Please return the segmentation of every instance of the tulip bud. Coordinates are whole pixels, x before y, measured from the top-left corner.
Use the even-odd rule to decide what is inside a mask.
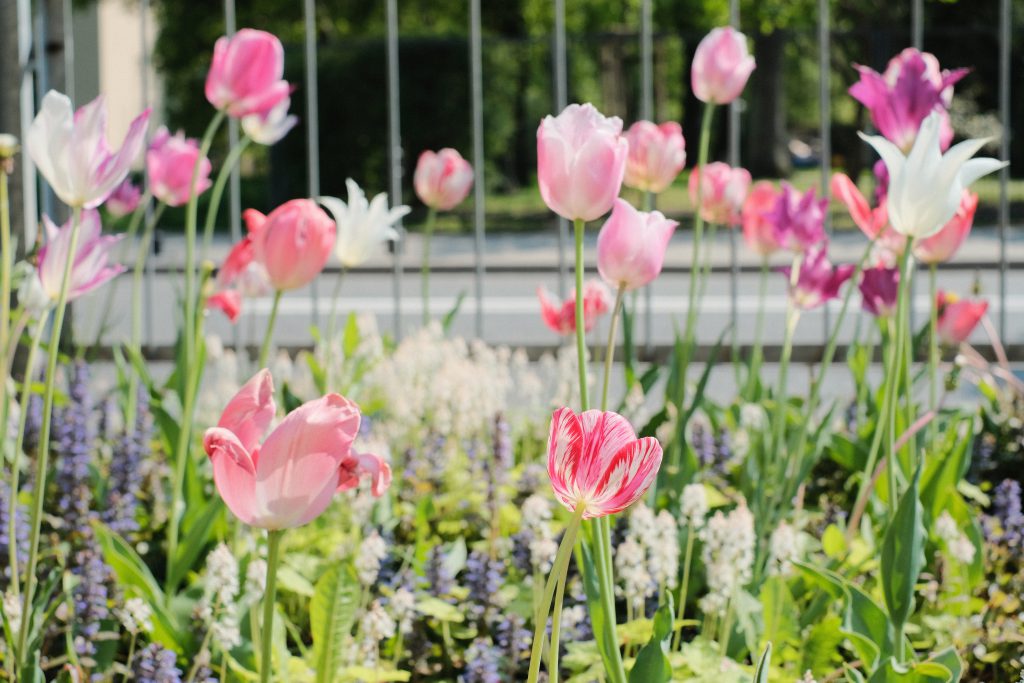
[[[714,28],[699,44],[695,53],[691,69],[691,82],[693,91],[696,97],[703,102],[711,104],[728,104],[740,95],[755,67],[755,60],[748,52],[745,35],[730,27]]]
[[[637,289],[653,281],[661,271],[667,247],[673,231],[678,225],[677,221],[666,219],[661,212],[639,212],[626,201],[620,198],[615,200],[611,215],[602,228],[597,239],[598,269],[602,278],[613,288]]]

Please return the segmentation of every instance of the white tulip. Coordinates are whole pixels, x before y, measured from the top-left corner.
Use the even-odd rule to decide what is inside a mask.
[[[360,265],[372,256],[376,248],[385,241],[398,239],[398,232],[391,226],[411,211],[408,206],[400,205],[388,209],[388,199],[386,193],[377,194],[372,201],[368,201],[365,194],[355,181],[348,179],[346,183],[348,190],[348,203],[334,197],[323,196],[317,199],[334,217],[338,229],[335,251],[341,264],[346,268]]]

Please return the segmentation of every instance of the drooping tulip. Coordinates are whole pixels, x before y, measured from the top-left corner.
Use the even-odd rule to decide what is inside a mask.
[[[89,209],[99,207],[126,177],[132,164],[142,151],[150,110],[146,110],[133,120],[119,150],[112,152],[109,148],[106,137],[106,108],[102,95],[74,112],[70,98],[51,89],[43,98],[40,110],[30,126],[26,139],[26,145],[33,161],[59,198],[68,206]]]
[[[307,199],[296,199],[287,202],[265,216],[252,208],[243,213],[253,244],[253,253],[255,260],[262,264],[275,291],[286,291],[303,287],[313,280],[323,269],[332,251],[336,237],[336,226],[330,218],[314,201]]]
[[[734,168],[723,162],[712,162],[703,169],[695,167],[690,175],[688,186],[690,198],[696,207],[699,201],[699,209],[702,217],[706,222],[724,225],[738,225],[742,219],[741,213],[752,179],[749,171],[743,168]]]
[[[914,241],[913,254],[921,262],[929,265],[949,261],[956,253],[965,241],[971,230],[978,203],[978,195],[966,189],[962,196],[961,204],[954,216],[937,232],[932,236]]]
[[[208,429],[204,436],[204,448],[210,458],[217,490],[232,513],[245,524],[266,529],[277,530],[301,526],[316,518],[328,507],[336,491],[352,488],[364,472],[374,478],[374,494],[379,495],[390,480],[390,469],[386,462],[372,456],[355,454],[351,447],[359,429],[360,415],[358,408],[352,401],[333,393],[305,403],[287,415],[260,444],[261,437],[273,420],[276,410],[272,377],[264,368],[244,385],[226,407],[216,427]]]
[[[865,269],[862,274],[860,282],[858,286],[861,292],[863,309],[877,317],[890,317],[896,312],[899,282],[899,268],[876,267]]]
[[[856,267],[850,264],[835,266],[828,260],[824,246],[820,246],[807,251],[801,260],[795,284],[789,288],[789,296],[795,305],[804,310],[816,308],[837,297],[840,286],[851,277]],[[788,266],[778,270],[791,280],[792,268]]]
[[[253,237],[250,233],[233,246],[224,262],[218,270],[214,283],[214,293],[207,298],[207,307],[224,312],[232,323],[236,322],[241,312],[244,298],[267,296],[273,289],[266,270],[262,263],[255,259],[255,248]]]
[[[172,207],[184,206],[192,196],[192,184],[193,174],[200,156],[200,149],[197,139],[186,138],[182,131],[172,136],[166,127],[161,127],[155,135],[146,154],[146,165],[150,188],[154,197]],[[196,197],[208,189],[212,184],[209,177],[212,167],[210,160],[204,156],[199,162],[194,185]]]
[[[933,112],[923,122],[909,154],[905,156],[895,144],[880,136],[867,136],[860,132],[861,137],[875,148],[885,163],[890,177],[887,208],[891,225],[900,234],[918,239],[927,238],[939,231],[955,214],[960,205],[964,189],[979,178],[1003,167],[1008,163],[990,158],[972,158],[988,141],[972,139],[957,143],[943,155],[939,146],[939,115]]]
[[[291,99],[286,97],[265,113],[255,113],[244,116],[241,120],[241,126],[246,135],[258,144],[269,146],[276,144],[297,124],[298,118],[294,115],[289,114]]]
[[[588,221],[597,219],[609,211],[620,191],[624,176],[630,143],[622,136],[622,121],[617,117],[605,117],[591,104],[570,104],[556,117],[548,116],[543,119],[537,130],[538,182],[543,200],[552,211],[566,219]]]
[[[626,186],[643,191],[658,193],[662,192],[669,187],[684,167],[686,159],[685,141],[681,126],[675,122],[667,122],[657,125],[649,121],[636,121],[624,135],[629,145],[624,181]]]
[[[696,50],[691,68],[691,84],[695,96],[703,102],[713,104],[728,104],[737,98],[742,92],[755,66],[755,60],[748,52],[746,36],[731,27],[720,27],[714,29],[702,39]]]
[[[782,190],[773,209],[768,213],[768,220],[773,224],[776,240],[784,249],[801,253],[823,246],[826,239],[824,227],[825,212],[827,208],[827,199],[817,199],[813,187],[803,194],[784,181],[781,185]]]
[[[448,211],[458,205],[467,197],[473,183],[474,175],[472,166],[455,149],[445,148],[436,152],[429,150],[422,152],[417,162],[413,181],[416,194],[425,205],[439,211]]]
[[[118,218],[126,216],[134,212],[138,206],[142,196],[142,190],[127,177],[108,197],[104,205],[109,213],[113,216]]]
[[[537,293],[541,306],[542,319],[549,328],[557,334],[565,336],[574,333],[576,329],[575,310],[576,296],[574,291],[561,304],[543,287],[538,287]],[[584,285],[584,329],[587,333],[592,330],[598,318],[611,310],[612,298],[607,288],[599,280],[589,280]]]
[[[880,203],[874,208],[869,206],[867,200],[849,177],[841,173],[835,173],[832,178],[830,184],[833,196],[846,206],[854,222],[867,237],[875,242],[872,262],[885,267],[889,267],[898,262],[900,256],[906,248],[906,239],[893,229],[889,223],[885,196],[882,195]]]
[[[358,266],[367,261],[384,242],[398,239],[399,235],[393,226],[397,222],[410,211],[410,207],[403,205],[388,208],[388,198],[386,193],[378,193],[372,201],[368,201],[364,192],[355,181],[349,179],[345,182],[348,190],[348,203],[337,198],[325,196],[317,200],[333,215],[338,230],[335,251],[340,263],[347,268]]]
[[[782,247],[776,239],[774,225],[769,219],[768,215],[774,208],[780,194],[769,181],[760,181],[754,184],[743,206],[741,213],[741,219],[744,240],[751,249],[763,257],[767,257]]]
[[[955,295],[940,290],[937,295],[937,308],[938,312],[937,333],[939,340],[944,346],[953,347],[967,341],[987,311],[989,302],[982,300],[962,299]]]
[[[205,94],[208,101],[216,108],[235,118],[240,118],[250,115],[265,115],[290,95],[291,86],[283,79],[284,67],[284,50],[280,40],[274,35],[264,31],[246,28],[240,30],[231,37],[224,36],[218,39],[215,45],[213,58],[205,84]]]
[[[606,221],[599,234],[597,242],[597,259],[599,274],[614,289],[622,287],[629,291],[643,286],[654,280],[661,271],[668,243],[679,222],[665,218],[661,211],[641,212],[621,198],[615,200],[610,218]]]
[[[627,508],[644,494],[656,478],[662,459],[662,447],[655,437],[638,438],[632,426],[623,416],[610,411],[589,410],[577,415],[571,408],[563,407],[553,413],[548,445],[548,472],[557,500],[572,512],[582,506],[584,520],[617,513]]]

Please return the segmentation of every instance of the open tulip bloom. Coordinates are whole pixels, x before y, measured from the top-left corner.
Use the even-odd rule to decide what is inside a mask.
[[[335,245],[335,253],[342,266],[349,268],[361,265],[373,256],[376,250],[387,241],[397,240],[399,235],[394,225],[410,212],[410,207],[403,205],[388,208],[388,198],[386,193],[379,193],[369,202],[365,193],[353,179],[347,179],[348,203],[337,198],[325,196],[317,199],[332,215],[337,225],[337,237]]]

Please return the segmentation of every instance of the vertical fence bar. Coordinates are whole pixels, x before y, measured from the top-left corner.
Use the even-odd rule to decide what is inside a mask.
[[[304,23],[306,102],[307,153],[308,173],[308,195],[313,198],[320,196],[319,120],[319,99],[317,69],[317,45],[315,0],[304,0]],[[319,326],[319,296],[318,285],[315,279],[310,284],[312,301],[312,325]]]
[[[388,127],[390,182],[390,197],[392,206],[402,205],[402,152],[400,132],[399,89],[399,67],[397,0],[387,0],[386,10],[387,16],[387,73],[388,95]],[[401,337],[402,318],[401,307],[402,253],[404,230],[399,222],[397,228],[400,236],[393,244],[393,294],[394,332],[396,340]]]
[[[51,86],[47,50],[49,30],[45,6],[41,2],[37,2],[32,31],[33,39],[33,64],[35,72],[36,101],[40,101]],[[55,195],[48,183],[42,182],[40,186],[43,213],[58,221],[63,222],[59,217]],[[32,182],[40,182],[35,177]]]
[[[911,15],[911,34],[912,46],[920,50],[923,43],[923,0],[912,0]]]
[[[241,239],[241,204],[240,175],[239,164],[230,171],[229,182],[229,222],[231,241],[234,243]],[[237,29],[237,17],[235,0],[224,0],[225,26],[227,36],[233,35]],[[228,121],[228,130],[229,148],[233,148],[239,144],[239,126],[237,120],[231,116]],[[232,342],[236,355],[240,346],[241,336],[240,325],[232,325]]]
[[[470,0],[470,20],[471,102],[473,137],[473,162],[475,174],[474,185],[474,227],[475,289],[476,304],[475,331],[478,338],[483,338],[484,292],[485,265],[484,260],[485,218],[484,153],[483,106],[480,0]]]
[[[641,89],[640,118],[645,120],[654,121],[653,95],[653,65],[652,0],[641,0]],[[648,284],[644,289],[644,346],[647,351],[651,352],[653,333],[653,284]],[[656,195],[648,192],[648,203],[651,209],[655,208]],[[639,311],[633,310],[634,325]]]
[[[830,197],[831,151],[830,62],[830,13],[829,0],[819,0],[818,5],[819,110],[820,124],[820,173],[820,186],[821,196],[826,199]],[[829,336],[831,323],[830,306],[826,304],[823,317],[823,344],[827,343]],[[831,209],[827,208],[824,217],[826,234],[830,237],[832,232]]]
[[[737,230],[733,228],[727,230],[729,237],[730,274],[730,314],[731,336],[737,342],[732,346],[736,348],[738,341],[738,279],[739,271],[737,239]],[[727,154],[729,166],[739,167],[740,120],[739,97],[729,104],[728,113],[728,124]],[[730,25],[739,30],[740,12],[738,0],[730,0],[729,7]]]
[[[553,53],[555,105],[556,113],[561,112],[567,105],[567,51],[565,29],[565,7],[564,0],[555,0],[554,34]],[[567,291],[568,266],[566,252],[569,235],[568,220],[558,217],[558,268],[559,272],[558,289],[560,297],[565,298]]]
[[[999,115],[1003,128],[1000,140],[1000,158],[1007,161],[1010,157],[1011,113],[1010,107],[1011,29],[1012,10],[1011,0],[1000,0],[999,45]],[[1007,254],[1007,233],[1009,222],[1009,199],[1008,186],[1010,177],[1008,167],[1003,167],[999,173],[1000,193],[998,224],[999,254],[999,279],[1000,301],[998,327],[1000,336],[1006,340],[1007,278],[1008,263]]]
[[[20,137],[23,142],[27,139],[28,128],[34,116],[35,107],[34,92],[34,76],[32,68],[33,46],[31,0],[17,0],[17,26],[19,65],[21,74],[19,95],[21,127]],[[21,154],[19,160],[22,173],[22,186],[26,247],[35,239],[37,222],[39,217],[38,200],[38,189],[35,166],[29,154]]]
[[[150,107],[150,86],[149,73],[151,64],[148,37],[148,22],[150,7],[150,0],[142,0],[139,4],[139,36],[141,56],[140,71],[140,85],[142,92],[142,105],[144,109]],[[145,340],[150,347],[154,346],[154,312],[156,308],[154,301],[155,279],[153,258],[147,257],[144,266],[144,296],[146,304],[144,314]],[[152,204],[146,208],[145,220],[149,223],[152,213]],[[147,190],[148,174],[142,173],[142,188]],[[150,257],[155,249],[155,239],[150,248]],[[146,129],[147,145],[150,135],[150,128]]]
[[[62,22],[64,50],[63,56],[64,60],[64,92],[70,98],[72,102],[77,103],[76,92],[76,83],[74,67],[74,11],[72,0],[63,0],[62,7]]]

